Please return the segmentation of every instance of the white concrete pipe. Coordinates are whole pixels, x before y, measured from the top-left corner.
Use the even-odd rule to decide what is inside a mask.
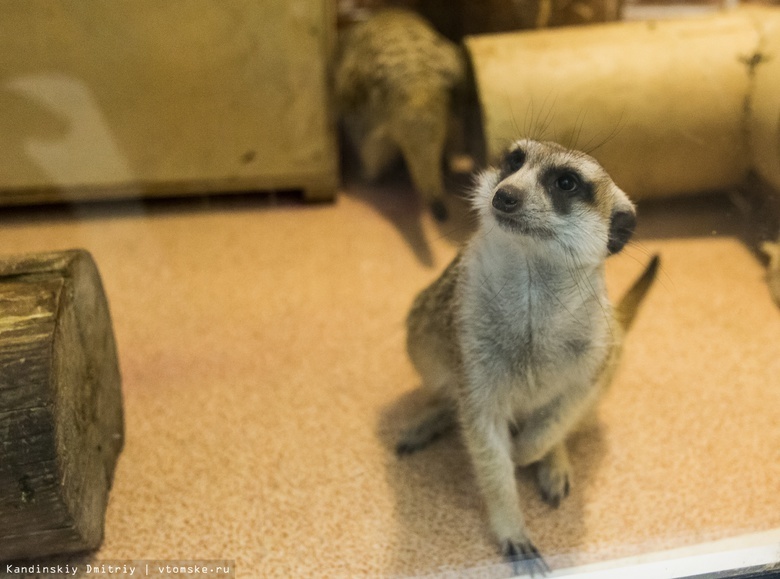
[[[616,182],[635,199],[676,195],[726,188],[741,183],[752,168],[780,190],[780,8],[740,8],[708,17],[670,21],[614,23],[584,27],[470,37],[465,41],[472,61],[481,108],[487,155],[492,162],[508,143],[521,136],[552,140],[589,151],[604,165]]]

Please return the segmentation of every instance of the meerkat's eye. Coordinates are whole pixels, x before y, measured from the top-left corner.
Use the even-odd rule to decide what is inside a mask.
[[[502,172],[504,175],[508,175],[517,171],[523,166],[526,156],[524,151],[518,148],[507,153],[504,158],[502,164]]]
[[[570,172],[566,172],[558,177],[555,183],[556,187],[561,190],[567,192],[573,192],[578,189],[580,184],[579,179],[575,174]]]

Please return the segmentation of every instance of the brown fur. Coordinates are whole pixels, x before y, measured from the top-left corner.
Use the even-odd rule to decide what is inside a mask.
[[[346,32],[341,42],[335,72],[336,99],[349,137],[358,150],[365,178],[372,180],[378,178],[401,153],[405,161],[415,187],[439,220],[446,218],[442,165],[445,148],[453,119],[454,97],[465,81],[465,64],[460,49],[435,32],[423,18],[408,10],[388,9],[379,12],[366,21],[355,25]]]
[[[483,173],[473,201],[482,218],[479,231],[436,281],[418,295],[407,318],[407,343],[409,355],[431,400],[424,417],[405,431],[397,449],[400,455],[416,451],[450,427],[459,424],[487,508],[490,525],[506,556],[517,565],[516,571],[544,572],[547,568],[527,534],[514,479],[514,467],[538,463],[537,478],[544,500],[556,506],[568,495],[572,477],[565,442],[570,433],[588,415],[611,380],[621,352],[623,336],[657,273],[657,257],[613,311],[606,300],[603,262],[609,253],[620,250],[632,232],[621,226],[615,228],[616,216],[634,215],[634,207],[593,158],[554,144],[523,140],[511,147],[505,159],[511,159],[513,152],[524,151],[522,164],[507,160],[504,168]],[[556,208],[562,190],[550,190],[558,174],[570,175],[575,171],[581,187]],[[515,196],[517,208],[506,210],[506,195]]]

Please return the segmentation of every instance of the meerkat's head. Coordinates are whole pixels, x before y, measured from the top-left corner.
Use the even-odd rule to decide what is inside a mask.
[[[615,185],[610,177],[597,161],[585,153],[567,149],[557,144],[523,139],[512,144],[503,155],[499,167],[486,171],[479,177],[474,200],[475,206],[481,216],[482,225],[544,249],[565,251],[581,261],[597,261],[620,251],[628,241],[633,233],[636,222],[635,208],[625,193]]]

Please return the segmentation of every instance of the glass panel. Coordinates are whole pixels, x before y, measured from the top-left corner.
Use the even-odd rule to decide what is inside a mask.
[[[780,538],[780,238],[780,8],[772,2],[596,0],[339,0],[116,0],[112,2],[5,0],[0,9],[0,514],[0,576],[114,575],[280,577],[504,577],[527,572],[588,577],[684,577],[777,567]]]

